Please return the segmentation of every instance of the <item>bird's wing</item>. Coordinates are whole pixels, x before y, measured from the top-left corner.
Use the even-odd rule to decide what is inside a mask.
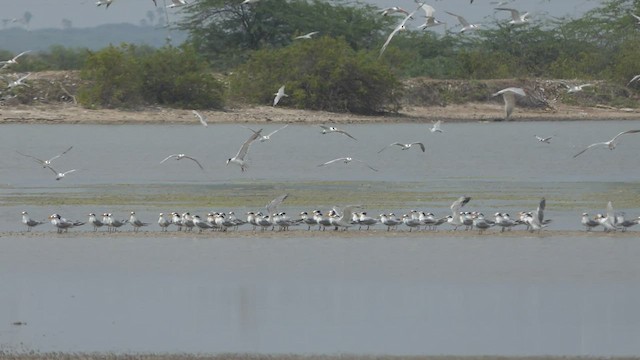
[[[551,137],[546,137],[548,138],[544,138],[540,141],[546,142],[548,142],[553,138]]]
[[[13,58],[14,61],[17,60],[17,59],[25,54],[26,54],[32,51],[33,50],[26,50],[28,51],[23,51],[23,52],[17,55]]]
[[[173,154],[168,156],[160,162],[160,164],[173,157],[177,157],[179,155],[177,154]]]
[[[361,163],[365,165],[369,168],[374,171],[378,171],[378,169],[374,168],[366,162],[365,161],[353,158],[352,157],[352,161],[356,161]]]
[[[628,83],[627,86],[639,79],[640,79],[640,73],[639,75],[635,75]]]
[[[254,133],[257,133],[257,131],[251,128],[244,125],[239,125],[242,127],[250,130]]]
[[[608,145],[608,143],[606,142],[598,142],[600,143],[595,143],[590,145],[586,148],[573,156],[573,158],[575,158],[583,153],[589,149],[595,146],[602,145]]]
[[[330,131],[330,127],[328,126],[323,125],[319,125],[320,127],[327,131]]]
[[[287,124],[282,127],[273,131],[267,135],[265,136],[269,137],[273,135],[279,131],[287,127],[289,125]]]
[[[65,154],[73,148],[73,146],[70,147],[63,152],[53,157],[48,160],[50,162],[60,157]]]
[[[425,147],[423,143],[419,142],[415,142],[410,145],[419,145],[423,153],[424,151],[425,153]]]
[[[454,217],[458,215],[459,209],[461,208],[471,200],[471,197],[461,196],[460,198],[453,202],[450,208],[452,210]]]
[[[206,118],[204,117],[198,112],[196,110],[192,110],[192,113],[198,118],[200,122],[203,126],[207,127],[208,125],[206,121]]]
[[[342,161],[346,160],[346,157],[341,157],[343,158],[339,158],[331,160],[317,166],[319,167],[331,164],[335,162]]]
[[[435,9],[431,6],[426,4],[422,4],[418,7],[423,10],[424,10],[426,19],[427,18],[433,18],[435,11]]]
[[[396,145],[400,145],[400,146],[404,145],[397,142],[393,142],[395,143],[392,143],[384,147],[380,150],[377,152],[380,153],[389,147]]]
[[[194,158],[188,156],[184,156],[184,158],[187,158],[193,161],[203,170],[204,170],[203,166],[199,163],[199,161]]]
[[[345,131],[340,129],[338,129],[335,131],[343,134],[357,141],[357,139]]]
[[[613,208],[612,203],[610,200],[607,205],[607,217],[609,220],[610,218],[612,225],[614,220],[613,219],[615,218],[615,214]]]
[[[621,132],[614,137],[611,141],[613,142],[614,141],[620,136],[626,134],[636,133],[640,132],[640,130],[627,130],[629,131],[625,131]]]
[[[521,88],[514,87],[510,87],[501,90],[493,94],[492,96],[496,97],[495,96],[507,93],[511,93],[516,94],[522,96],[526,96],[526,95],[525,91]]]
[[[235,157],[243,160],[246,155],[252,142],[254,141],[261,136],[262,129],[256,131],[243,143],[238,152]]]
[[[390,34],[380,50],[379,57],[382,56],[383,53],[386,49],[388,45],[397,32],[401,30],[404,26],[404,24],[402,23],[396,27]]]
[[[23,156],[31,158],[35,160],[39,163],[41,164],[45,164],[45,161],[30,155],[22,153],[18,151],[15,152]]]
[[[455,17],[456,17],[462,26],[465,27],[470,25],[466,20],[464,17],[460,16],[450,12],[446,11],[445,11],[446,13]]]
[[[540,202],[536,211],[537,215],[537,218],[541,225],[543,223],[544,215],[544,210],[546,206],[546,201],[544,197],[543,197]]]
[[[77,170],[75,169],[71,169],[73,170],[69,170],[63,173],[62,174],[64,175],[75,172]]]
[[[57,176],[60,173],[54,169],[50,166],[49,165],[45,165],[45,167],[49,169]]]
[[[495,8],[495,10],[499,10],[510,11],[513,20],[518,21],[520,18],[520,12],[515,9],[509,8],[505,8],[499,7],[501,8]]]
[[[278,206],[288,197],[288,193],[282,195],[277,197],[270,202],[265,206],[267,210],[269,215],[271,215]]]
[[[637,21],[640,21],[640,16],[637,15],[633,13],[630,13],[630,15],[634,17]]]

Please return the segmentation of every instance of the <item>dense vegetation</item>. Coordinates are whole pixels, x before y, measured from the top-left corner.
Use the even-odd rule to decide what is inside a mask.
[[[399,79],[419,76],[441,79],[541,78],[603,80],[623,85],[640,71],[640,27],[630,13],[640,13],[640,2],[636,0],[608,0],[579,19],[535,19],[527,25],[511,26],[497,22],[472,33],[439,35],[435,32],[412,30],[398,33],[379,60],[378,52],[388,35],[400,20],[399,16],[381,17],[376,7],[339,0],[273,0],[241,5],[224,0],[202,0],[184,8],[185,18],[175,26],[189,33],[188,45],[178,48],[168,46],[158,49],[131,46],[109,47],[96,52],[58,47],[52,48],[49,53],[32,54],[12,70],[33,71],[47,69],[83,68],[83,76],[96,82],[93,88],[85,88],[80,97],[82,103],[89,106],[133,106],[150,103],[184,107],[221,107],[223,97],[221,85],[211,77],[210,72],[231,73],[228,95],[234,100],[267,104],[282,83],[290,95],[281,105],[302,108],[369,113],[395,108]],[[318,35],[311,39],[293,40],[297,36],[316,30]],[[12,54],[0,51],[0,58],[9,58]]]

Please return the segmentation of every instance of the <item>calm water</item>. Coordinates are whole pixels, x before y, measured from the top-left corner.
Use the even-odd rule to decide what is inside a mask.
[[[56,236],[48,223],[37,229],[52,235],[29,237],[11,232],[22,230],[19,212],[26,209],[37,219],[55,212],[85,221],[87,212],[112,212],[122,217],[134,209],[143,220],[154,222],[158,212],[187,211],[191,212],[260,210],[268,200],[288,191],[292,196],[280,208],[290,213],[360,202],[372,214],[392,211],[400,214],[414,208],[445,215],[451,202],[462,194],[473,196],[468,208],[485,212],[534,210],[540,197],[547,197],[547,213],[554,230],[578,230],[580,212],[604,212],[607,200],[630,217],[639,215],[640,136],[623,137],[617,150],[592,149],[574,160],[571,156],[592,142],[603,141],[624,130],[640,127],[640,122],[596,122],[490,123],[443,124],[444,134],[429,134],[426,124],[343,125],[359,142],[336,134],[321,135],[317,126],[292,125],[275,135],[270,142],[253,144],[250,152],[251,164],[246,173],[224,163],[251,133],[237,125],[186,126],[0,125],[0,266],[0,349],[53,351],[331,353],[562,355],[640,355],[640,288],[639,241],[630,236],[529,236],[407,237],[312,238],[191,237],[187,238]],[[79,169],[61,181],[15,150],[45,158],[71,146],[75,148],[53,164],[61,170]],[[356,163],[317,167],[324,162],[344,155],[362,159],[381,171],[374,172]],[[378,154],[379,149],[393,142],[424,141],[428,152],[390,148]],[[160,162],[166,155],[183,152],[199,159],[205,172],[187,160]],[[532,135],[554,136],[551,144],[539,144]],[[280,125],[264,125],[266,133]],[[16,320],[28,325],[12,326]]]

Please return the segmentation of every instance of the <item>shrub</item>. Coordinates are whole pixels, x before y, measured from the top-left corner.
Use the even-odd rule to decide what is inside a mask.
[[[397,93],[399,83],[389,69],[382,63],[377,61],[374,55],[353,50],[344,39],[338,38],[322,37],[308,41],[300,41],[288,47],[274,50],[265,49],[255,52],[251,58],[237,69],[236,74],[231,83],[231,98],[243,101],[265,104],[270,104],[273,98],[273,94],[281,85],[285,85],[289,97],[282,100],[282,104],[305,109],[371,114],[384,111],[390,104],[393,110],[397,110]]]

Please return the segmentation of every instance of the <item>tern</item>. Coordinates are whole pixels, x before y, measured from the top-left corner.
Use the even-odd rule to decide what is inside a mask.
[[[435,9],[431,6],[423,3],[419,5],[420,9],[424,10],[426,19],[424,24],[418,26],[418,29],[424,29],[440,25],[444,23],[434,18]]]
[[[273,215],[278,206],[288,198],[288,193],[279,196],[269,202],[265,207],[267,210],[268,215]]]
[[[65,154],[73,148],[73,146],[72,146],[67,149],[61,153],[49,159],[45,160],[40,159],[33,156],[16,151],[19,154],[33,159],[39,163],[44,167],[50,166],[52,161],[60,157]]]
[[[602,145],[606,146],[610,150],[614,150],[616,146],[615,140],[622,135],[627,134],[637,133],[640,132],[640,130],[627,130],[629,131],[625,131],[621,132],[608,141],[595,143],[590,145],[586,148],[575,155],[572,157],[575,158],[583,153],[589,149],[593,147]]]
[[[186,0],[172,0],[172,2],[171,4],[167,6],[167,8],[171,8],[180,7],[188,4]]]
[[[492,95],[494,97],[502,94],[504,100],[505,106],[504,108],[505,112],[505,120],[509,120],[510,117],[515,107],[516,102],[515,95],[522,96],[526,96],[524,89],[515,87],[511,87],[500,90]]]
[[[380,153],[389,147],[391,147],[395,145],[399,146],[403,149],[400,150],[406,150],[410,149],[413,145],[419,145],[423,153],[424,151],[425,153],[425,148],[424,144],[420,142],[416,142],[405,144],[397,142],[388,145],[377,152]]]
[[[460,215],[460,209],[470,201],[472,197],[462,196],[455,201],[454,201],[450,207],[452,214],[447,217],[449,221],[447,221],[450,225],[454,226],[454,230],[457,230],[458,227],[463,225],[462,219]]]
[[[513,25],[518,25],[527,23],[530,21],[526,18],[529,14],[528,12],[522,13],[520,13],[517,9],[497,7],[499,8],[495,8],[495,10],[505,11],[509,11],[511,12],[512,20],[508,22],[508,24]]]
[[[306,34],[295,37],[294,36],[294,40],[299,39],[312,39],[313,36],[319,33],[319,31],[314,31]]]
[[[109,9],[108,8],[114,0],[99,0],[95,3],[96,5],[97,6],[106,5],[105,8],[105,9]]]
[[[406,16],[396,28],[392,31],[383,45],[380,51],[378,58],[380,58],[386,49],[392,39],[399,31],[403,31],[406,30],[405,24],[412,16],[417,10],[411,13],[406,15]]]
[[[448,14],[457,18],[462,27],[459,32],[459,33],[463,33],[467,31],[477,30],[480,26],[480,24],[471,24],[463,17],[459,15],[446,11],[444,11]]]
[[[242,145],[237,153],[234,157],[230,158],[226,161],[226,164],[233,163],[238,165],[241,167],[241,171],[244,172],[247,166],[247,162],[244,160],[247,154],[251,143],[257,139],[261,136],[262,129],[254,132]]]
[[[634,82],[638,81],[640,78],[640,73],[639,75],[635,75],[627,84],[627,86],[631,85]]]
[[[274,108],[279,102],[282,97],[288,97],[284,90],[285,90],[285,85],[284,85],[280,87],[276,93],[274,93],[275,99],[274,97],[273,103]]]
[[[0,61],[0,64],[3,64],[2,69],[4,69],[10,66],[11,65],[16,64],[19,62],[16,60],[22,56],[32,51],[33,50],[28,50],[22,52],[11,59],[4,61]]]
[[[584,84],[571,86],[565,84],[566,87],[567,85],[567,93],[574,93],[582,91],[584,87],[593,86],[593,84],[589,83]]]
[[[441,128],[442,122],[443,121],[439,120],[432,124],[434,125],[429,129],[431,133],[433,133],[437,132],[441,133],[443,132]]]
[[[52,225],[54,225],[57,229],[57,233],[67,232],[68,229],[72,227],[80,226],[84,224],[84,222],[76,221],[70,221],[64,218],[63,218],[58,214],[53,214],[48,217]]]
[[[384,16],[385,16],[396,13],[401,13],[407,15],[409,15],[409,12],[400,7],[396,6],[392,6],[394,7],[390,7],[383,9],[379,10],[380,13]]]
[[[175,158],[176,160],[180,160],[184,158],[185,158],[189,159],[193,161],[199,166],[201,170],[204,170],[203,166],[194,158],[193,158],[182,153],[178,154],[173,154],[168,156],[159,163],[161,164],[168,160],[168,159]]]
[[[96,218],[96,217],[95,213],[89,213],[88,216],[89,216],[89,220],[88,222],[93,225],[94,232],[96,232],[98,229],[99,228],[105,225],[103,222]]]
[[[637,25],[640,25],[640,16],[637,15],[633,13],[630,13],[630,14],[637,22],[636,26]]]
[[[323,130],[322,129],[322,134],[333,133],[339,133],[347,136],[352,139],[357,141],[357,139],[345,131],[336,127],[332,126],[319,125]]]
[[[547,226],[552,220],[544,220],[544,210],[546,206],[546,201],[544,196],[539,203],[538,207],[534,213],[527,213],[524,219],[526,224],[529,225],[529,230],[532,232],[537,230],[539,233],[542,228]]]
[[[537,135],[534,135],[534,136],[537,140],[538,141],[544,143],[550,144],[550,140],[552,139],[552,136],[548,137],[541,137]]]
[[[273,135],[279,131],[289,126],[287,124],[282,127],[277,129],[266,135],[261,135],[259,138],[260,142],[264,142],[270,140]],[[250,130],[255,133],[257,133],[257,131],[253,130],[253,129],[243,125],[241,126]]]
[[[338,216],[338,210],[334,207],[332,212],[335,214],[331,222],[333,226],[344,228],[345,231],[350,227],[354,225],[352,222],[353,214],[353,210],[361,208],[361,205],[351,205],[343,208],[342,215]]]
[[[610,200],[607,205],[607,212],[605,217],[601,214],[597,214],[596,219],[604,228],[605,232],[615,231],[617,230],[615,213],[613,209],[612,203]]]
[[[23,81],[27,79],[31,74],[32,73],[27,73],[27,74],[14,81],[9,83],[7,86],[8,89],[14,88],[20,86],[25,86],[29,87],[29,85],[24,83]]]
[[[148,223],[143,222],[139,220],[136,216],[134,211],[131,211],[129,221],[128,221],[134,228],[134,232],[138,232],[139,228],[143,227],[148,225]]]
[[[581,219],[581,224],[586,227],[586,231],[591,231],[592,228],[596,227],[601,225],[600,222],[594,219],[589,218],[589,217],[588,213],[583,213]]]
[[[205,127],[209,126],[208,125],[207,120],[208,120],[206,116],[201,115],[200,113],[195,110],[192,110],[192,112],[199,120],[201,124]]]
[[[244,0],[241,4],[241,5],[250,4],[256,3],[260,0]]]
[[[72,169],[64,172],[61,172],[57,171],[50,166],[45,166],[48,168],[55,174],[56,174],[56,179],[54,180],[59,180],[63,178],[68,174],[77,171],[76,169]]]
[[[160,227],[161,228],[161,232],[166,232],[169,225],[171,225],[171,221],[169,219],[165,218],[163,213],[160,213],[159,216],[158,220],[158,224]]]
[[[331,160],[317,166],[320,167],[325,166],[336,162],[340,162],[340,161],[346,164],[347,164],[353,161],[359,162],[365,165],[369,168],[374,171],[378,171],[378,170],[374,168],[367,163],[361,160],[350,157],[341,157],[343,158],[339,158]]]
[[[28,211],[22,211],[22,222],[27,228],[27,232],[31,231],[32,228],[44,223],[44,221],[37,221],[30,218],[27,212]]]

